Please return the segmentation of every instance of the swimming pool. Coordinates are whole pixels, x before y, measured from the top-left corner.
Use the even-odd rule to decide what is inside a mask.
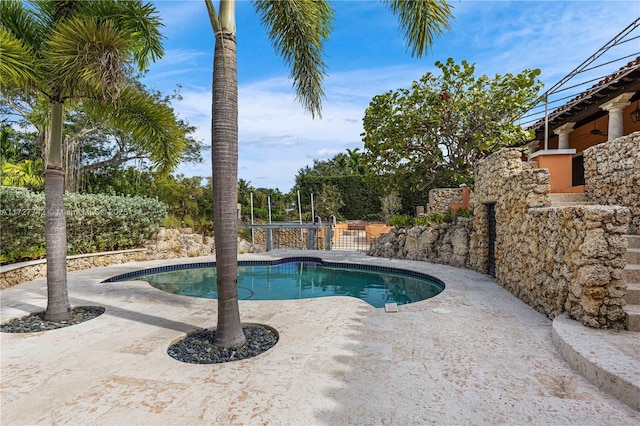
[[[337,295],[357,297],[376,307],[383,307],[387,303],[408,304],[433,297],[443,291],[445,286],[441,280],[423,273],[395,268],[358,264],[327,262],[318,258],[306,257],[297,257],[268,261],[238,261],[238,296],[240,300],[283,300],[333,296]],[[167,266],[132,272],[110,278],[104,282],[140,280],[149,282],[153,287],[175,294],[213,299],[217,298],[215,262],[198,263]]]

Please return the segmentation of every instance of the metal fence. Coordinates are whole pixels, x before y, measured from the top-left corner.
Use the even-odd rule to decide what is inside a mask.
[[[240,228],[251,229],[251,241],[254,246],[262,247],[266,251],[281,249],[322,250],[368,251],[372,240],[371,236],[367,235],[364,225],[335,226],[331,224],[299,223],[293,222],[279,222],[268,224],[239,224]]]

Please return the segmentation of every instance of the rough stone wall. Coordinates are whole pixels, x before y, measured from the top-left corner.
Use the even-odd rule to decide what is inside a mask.
[[[521,162],[519,150],[502,150],[481,162],[476,166],[476,208],[472,249],[476,249],[474,269],[486,273],[486,258],[488,243],[486,203],[495,203],[496,223],[495,257],[497,281],[529,305],[551,318],[565,311],[573,318],[591,327],[620,329],[624,327],[623,299],[626,289],[622,274],[625,262],[626,241],[622,235],[628,230],[629,211],[626,207],[589,205],[566,207],[550,207],[548,170],[532,168],[530,164]]]
[[[300,229],[290,228],[281,228],[279,229],[273,229],[272,234],[272,242],[274,247],[306,247],[307,241],[307,230],[303,229],[303,240],[301,243]],[[254,242],[256,246],[266,246],[266,229],[254,229]]]
[[[496,222],[495,258],[496,281],[532,307],[552,318],[565,311],[573,318],[590,327],[624,329],[624,314],[622,309],[626,287],[623,276],[627,243],[623,235],[628,231],[631,214],[628,207],[609,205],[587,205],[552,207],[549,195],[549,172],[522,161],[522,152],[518,149],[504,149],[480,162],[475,166],[475,202],[473,226],[468,232],[468,245],[463,244],[461,228],[467,229],[467,223],[458,221],[445,229],[417,227],[407,230],[396,229],[377,241],[370,251],[370,255],[421,260],[467,267],[486,274],[489,242],[487,204],[494,203]],[[620,165],[630,162],[611,154],[605,163],[619,166],[601,166],[602,171],[623,169]],[[637,150],[631,147],[632,155],[637,160]],[[462,252],[466,247],[469,251],[467,258]],[[440,245],[445,247],[443,254],[439,253]]]
[[[170,229],[160,228],[145,245],[145,248],[107,253],[102,253],[87,255],[70,256],[67,261],[67,268],[68,272],[129,262],[203,256],[215,254],[214,238],[193,233],[190,228],[178,229]],[[0,289],[8,288],[19,283],[41,278],[46,276],[46,264],[44,260],[25,262],[22,266],[13,268],[12,265],[4,267],[0,274]],[[247,241],[240,240],[238,244],[238,253],[247,253],[255,251]]]
[[[376,240],[368,254],[372,256],[425,261],[465,268],[471,268],[470,255],[470,242],[473,231],[473,219],[458,217],[449,223],[433,226],[416,226],[408,229],[404,228],[394,228]]]
[[[471,268],[483,273],[488,271],[488,254],[489,244],[487,203],[497,203],[502,193],[504,181],[526,169],[532,169],[531,165],[522,161],[522,153],[520,149],[512,148],[507,148],[491,155],[478,165],[474,166],[474,192],[475,196],[474,213],[474,232],[471,236],[470,247],[470,256]],[[542,197],[535,201],[541,206],[551,205],[550,199]],[[543,180],[540,184],[545,186],[537,189],[548,193],[548,173],[546,183],[543,176],[538,177]],[[496,219],[501,220],[504,213],[496,204]]]
[[[463,202],[462,195],[462,188],[437,188],[429,190],[429,202],[427,208],[427,214],[435,213],[442,214],[449,212],[451,204],[458,204]]]
[[[629,226],[629,234],[640,234],[640,132],[636,132],[630,135],[626,136],[588,148],[584,152],[585,188],[585,196],[589,201],[605,205],[620,205],[629,207],[631,214],[631,218]]]

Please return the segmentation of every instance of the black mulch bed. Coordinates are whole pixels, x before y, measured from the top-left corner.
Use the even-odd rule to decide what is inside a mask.
[[[273,329],[267,326],[259,325],[245,325],[243,329],[247,342],[243,347],[232,349],[221,349],[215,346],[216,329],[207,329],[191,334],[170,346],[167,352],[170,356],[179,361],[187,363],[198,364],[205,364],[222,363],[250,358],[258,355],[272,348],[278,342],[278,333]]]
[[[93,306],[85,306],[72,308],[71,318],[67,321],[60,322],[44,321],[45,312],[43,311],[12,319],[0,325],[0,332],[15,333],[33,333],[62,328],[77,324],[96,318],[105,312],[105,308]]]

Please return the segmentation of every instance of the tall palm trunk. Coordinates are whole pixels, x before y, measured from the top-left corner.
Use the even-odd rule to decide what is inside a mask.
[[[218,318],[216,336],[216,345],[224,348],[241,347],[246,341],[241,325],[238,302],[237,280],[237,212],[238,138],[238,90],[235,33],[219,31],[216,35],[214,60],[212,106],[212,149],[214,230],[216,255],[218,305]]]
[[[59,322],[69,320],[71,311],[67,287],[66,250],[66,218],[63,201],[64,191],[64,172],[62,168],[61,153],[63,114],[63,102],[51,101],[51,133],[50,154],[45,173],[45,223],[48,303],[45,316],[46,320]]]

